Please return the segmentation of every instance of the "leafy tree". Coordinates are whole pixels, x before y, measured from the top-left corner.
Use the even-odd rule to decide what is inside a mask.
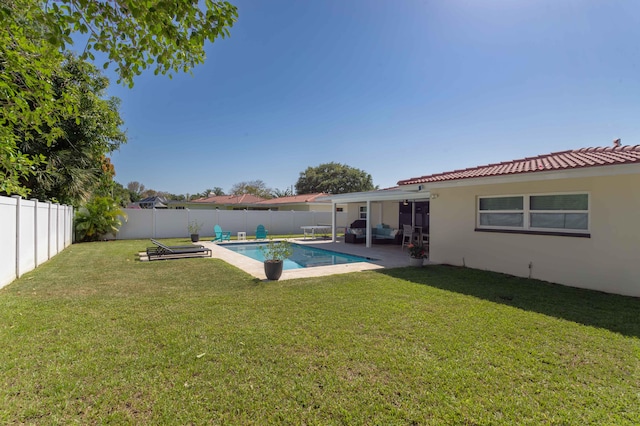
[[[333,194],[337,194],[367,191],[376,189],[373,184],[371,175],[362,170],[338,163],[330,162],[314,167],[309,167],[301,174],[295,186],[297,194],[306,194],[322,192]]]
[[[134,77],[151,66],[155,73],[170,74],[180,71],[187,72],[205,59],[204,42],[229,35],[229,29],[237,19],[237,8],[225,1],[206,0],[202,6],[198,0],[147,2],[132,0],[105,1],[101,0],[2,0],[0,7],[0,192],[26,196],[30,191],[20,183],[29,179],[34,167],[43,163],[46,159],[41,155],[24,153],[20,149],[20,145],[37,135],[40,140],[51,143],[64,133],[59,124],[62,112],[68,117],[78,113],[78,105],[66,99],[67,92],[55,97],[54,75],[60,76],[66,47],[73,44],[72,33],[82,33],[87,37],[81,59],[95,59],[94,53],[98,52],[106,54],[105,68],[113,62],[121,82],[132,86]]]
[[[96,196],[83,207],[77,210],[75,219],[76,241],[97,241],[105,235],[111,233],[117,233],[122,224],[121,217],[126,220],[126,216],[116,201],[109,197]]]
[[[217,187],[217,186],[212,189],[207,189],[205,192],[205,197],[210,195],[211,194],[218,196],[225,195],[224,191],[221,187]]]
[[[218,36],[223,38],[230,35],[229,29],[237,20],[237,8],[226,1],[205,0],[202,9],[200,0],[162,1],[145,2],[138,0],[103,1],[99,0],[15,0],[15,4],[24,3],[39,6],[30,8],[26,19],[37,22],[44,29],[47,43],[57,50],[64,50],[66,46],[74,44],[70,33],[88,34],[82,58],[96,59],[93,52],[105,53],[109,59],[103,63],[104,69],[114,62],[121,81],[133,87],[133,78],[149,67],[153,67],[155,74],[169,74],[182,71],[188,72],[196,65],[204,62],[205,56],[204,45],[208,41],[213,43]]]
[[[136,196],[140,197],[141,193],[145,191],[145,185],[137,181],[132,181],[127,184],[127,188],[131,193],[136,195]]]
[[[67,55],[65,62],[59,72],[54,73],[52,81],[53,95],[58,99],[63,99],[74,108],[62,110],[59,114],[57,126],[62,134],[51,141],[46,141],[37,133],[24,138],[18,145],[21,152],[33,157],[41,156],[47,159],[46,163],[42,163],[32,167],[32,174],[22,182],[24,187],[28,188],[32,196],[42,200],[52,200],[77,206],[88,199],[99,185],[112,186],[115,172],[111,163],[105,156],[127,141],[125,134],[120,128],[123,122],[118,111],[120,101],[116,98],[102,99],[108,86],[108,80],[94,66],[71,55]],[[25,135],[34,130],[27,127],[24,132]]]
[[[287,197],[295,195],[292,188],[287,188],[283,190],[277,188],[273,190],[272,190],[271,194],[273,198],[276,198]]]
[[[111,197],[122,207],[126,207],[133,202],[138,200],[132,199],[130,191],[121,184],[112,180],[111,191]],[[97,194],[101,194],[98,191]]]
[[[237,195],[250,194],[266,199],[272,198],[271,194],[272,190],[261,180],[255,180],[251,181],[245,181],[234,184],[229,192],[233,195]]]

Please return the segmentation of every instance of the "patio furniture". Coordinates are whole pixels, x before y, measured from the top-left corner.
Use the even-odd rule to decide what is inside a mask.
[[[168,246],[152,238],[151,240],[155,247],[150,247],[146,249],[147,256],[149,261],[153,260],[172,259],[196,257],[212,257],[212,250],[201,245],[179,246]]]
[[[403,225],[402,246],[402,250],[404,249],[405,245],[408,246],[408,245],[413,243],[414,239],[414,235],[413,228],[411,225]]]
[[[230,241],[231,236],[231,232],[229,231],[222,231],[222,229],[217,223],[214,227],[215,237],[212,241],[212,242],[221,241],[226,241],[224,240]]]
[[[391,228],[389,225],[383,224],[379,224],[374,228],[372,230],[372,244],[397,244],[401,244],[401,241],[398,229]]]
[[[256,239],[266,239],[267,237],[268,232],[262,224],[261,224],[257,226],[256,233]]]
[[[306,239],[308,235],[311,235],[311,238],[315,239],[316,232],[323,234],[323,238],[327,238],[326,235],[331,232],[332,226],[330,225],[310,225],[308,226],[300,226],[304,233],[304,239]]]
[[[359,219],[353,222],[350,226],[345,229],[345,233],[344,237],[345,243],[353,243],[355,244],[360,243],[364,243],[366,239],[366,220]]]

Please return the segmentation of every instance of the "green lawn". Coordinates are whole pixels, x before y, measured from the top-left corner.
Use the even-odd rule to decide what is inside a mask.
[[[77,244],[0,291],[0,424],[370,424],[576,424],[640,424],[640,300],[586,291],[480,271],[443,266],[415,269],[410,268],[264,283],[219,260],[203,258],[139,263],[134,254],[148,245],[144,240]]]

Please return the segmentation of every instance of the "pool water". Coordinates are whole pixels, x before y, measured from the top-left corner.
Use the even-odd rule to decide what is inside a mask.
[[[283,270],[289,270],[312,267],[362,262],[366,262],[373,259],[352,255],[296,244],[291,244],[292,251],[292,255],[283,261]],[[267,243],[249,243],[247,244],[236,244],[222,246],[226,249],[239,253],[255,260],[263,262],[265,258],[259,247],[266,247]]]

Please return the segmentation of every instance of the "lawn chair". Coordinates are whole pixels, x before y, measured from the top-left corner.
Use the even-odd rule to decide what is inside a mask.
[[[404,247],[409,245],[413,243],[414,239],[414,231],[412,226],[410,225],[403,225],[402,246],[402,250],[404,250]]]
[[[196,257],[212,257],[212,250],[201,245],[177,246],[167,246],[152,238],[151,240],[155,247],[150,247],[146,249],[147,256],[149,261],[153,260],[172,259]]]
[[[257,226],[256,233],[256,239],[267,239],[267,236],[268,232],[262,224],[261,224]]]
[[[212,242],[221,241],[226,241],[224,240],[230,241],[231,236],[231,232],[227,231],[222,231],[221,227],[220,226],[216,224],[214,227],[215,237],[212,241]]]

